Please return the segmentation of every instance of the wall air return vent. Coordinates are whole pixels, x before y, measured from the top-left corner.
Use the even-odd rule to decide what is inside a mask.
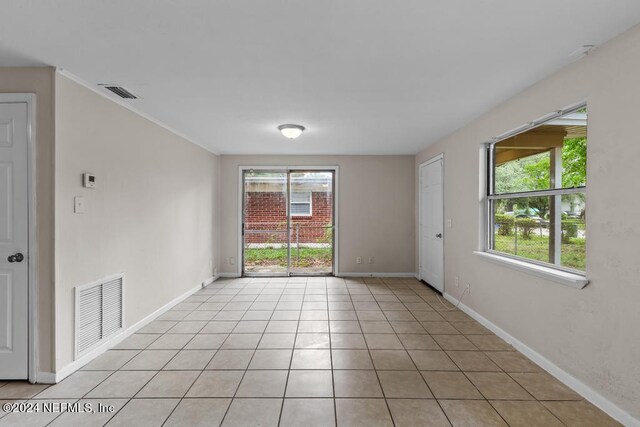
[[[123,297],[124,293],[124,274],[118,274],[87,285],[77,286],[75,290],[75,352],[76,358],[96,347],[123,329],[124,323]]]
[[[118,85],[108,84],[98,84],[105,89],[124,99],[141,99],[132,93],[128,90],[123,87]]]

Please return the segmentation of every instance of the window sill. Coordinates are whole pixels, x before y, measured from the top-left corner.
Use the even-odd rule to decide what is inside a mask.
[[[488,261],[543,278],[571,287],[578,289],[584,288],[589,282],[586,277],[578,274],[562,271],[547,267],[490,253],[475,250],[475,254]]]

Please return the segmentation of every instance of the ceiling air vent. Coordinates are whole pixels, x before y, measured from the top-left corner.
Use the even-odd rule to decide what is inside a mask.
[[[126,99],[140,99],[140,98],[121,86],[109,84],[99,84],[107,90],[115,94],[121,98]]]

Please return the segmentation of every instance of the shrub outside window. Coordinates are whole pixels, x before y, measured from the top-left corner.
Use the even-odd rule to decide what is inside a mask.
[[[488,192],[487,201],[488,223],[488,252],[514,257],[568,271],[584,272],[586,268],[586,176],[587,108],[583,105],[569,110],[555,113],[497,139],[488,146]]]

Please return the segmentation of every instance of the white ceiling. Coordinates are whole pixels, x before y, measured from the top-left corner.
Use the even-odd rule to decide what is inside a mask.
[[[0,66],[51,65],[60,67],[92,84],[104,82],[122,84],[145,99],[129,101],[132,106],[217,153],[233,154],[413,154],[573,60],[567,55],[583,44],[599,45],[640,21],[640,1],[636,0],[196,0],[61,0],[48,2],[32,0],[3,0],[0,18]],[[288,141],[275,129],[281,123],[299,123],[309,128],[298,140]]]

